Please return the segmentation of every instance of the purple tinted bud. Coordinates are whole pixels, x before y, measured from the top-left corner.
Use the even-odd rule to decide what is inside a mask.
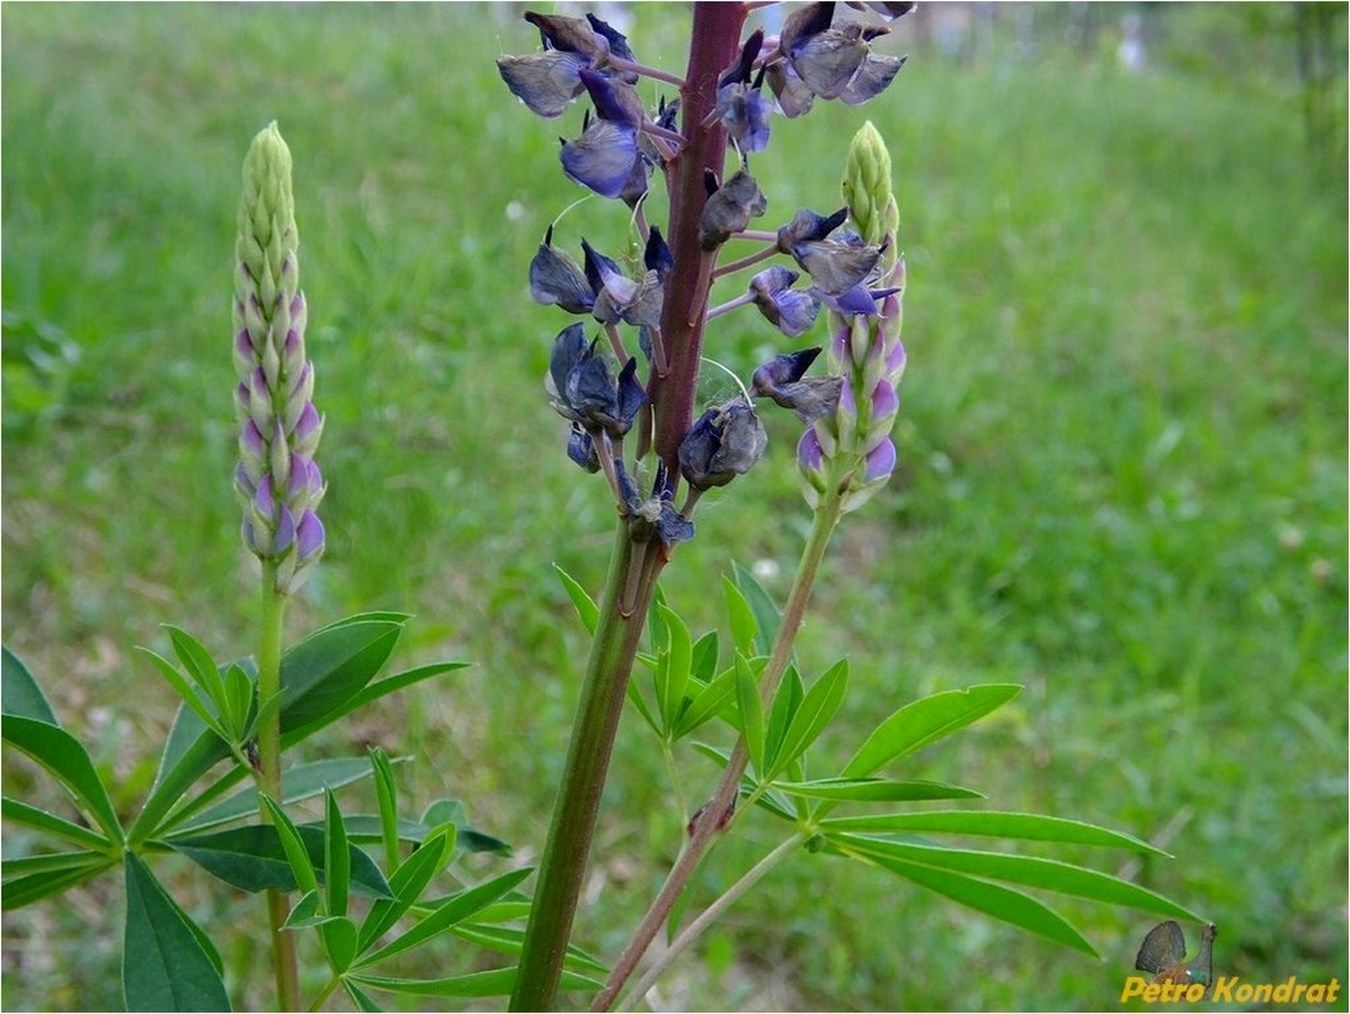
[[[273,495],[270,475],[264,475],[258,483],[253,503],[259,514],[264,518],[274,519],[276,510],[276,503]]]
[[[629,183],[634,171],[634,163],[641,158],[637,143],[637,130],[630,125],[600,120],[585,129],[580,137],[572,141],[564,141],[560,153],[560,159],[565,172],[573,181],[606,197],[615,198],[620,197]]]
[[[274,539],[273,551],[275,555],[279,557],[285,554],[294,542],[296,533],[294,516],[288,507],[283,504],[280,509],[280,515]]]
[[[306,403],[297,420],[294,428],[293,435],[297,449],[303,449],[317,434],[321,427],[322,421],[312,402]]]
[[[248,329],[242,329],[237,332],[234,345],[234,360],[238,376],[242,379],[248,377],[256,364],[255,358],[256,354]]]
[[[295,502],[301,498],[309,491],[309,461],[298,454],[293,454],[290,461],[287,497],[288,501]]]
[[[307,562],[323,550],[325,542],[325,530],[318,516],[311,510],[306,510],[303,514],[299,523],[296,527],[296,536],[297,552],[301,563]]]
[[[250,420],[244,426],[241,432],[240,441],[241,453],[248,457],[262,458],[266,451],[266,444],[262,435],[255,423]]]
[[[875,482],[884,479],[893,472],[897,462],[897,453],[893,441],[888,437],[866,455],[865,462],[864,482]]]
[[[807,428],[800,439],[797,448],[797,455],[800,466],[810,472],[819,473],[823,466],[823,451],[818,437],[814,428]]]
[[[871,408],[874,423],[896,414],[899,408],[899,398],[896,389],[889,381],[882,379],[877,384],[872,393]]]
[[[887,373],[892,376],[902,374],[905,368],[907,355],[903,341],[897,340],[888,352],[885,365]]]
[[[251,501],[256,490],[256,480],[250,475],[242,462],[236,465],[235,479],[235,483],[238,490]]]

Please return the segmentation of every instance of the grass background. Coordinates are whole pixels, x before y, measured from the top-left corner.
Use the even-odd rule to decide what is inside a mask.
[[[887,96],[860,110],[829,103],[801,121],[774,120],[775,144],[755,165],[775,222],[800,206],[833,207],[846,139],[870,117],[891,143],[909,272],[900,469],[891,486],[841,528],[798,650],[809,672],[848,652],[854,687],[822,751],[841,762],[878,719],[920,694],[989,680],[1025,683],[1022,698],[960,738],[915,757],[902,773],[978,785],[998,808],[1050,810],[1153,837],[1165,830],[1177,859],[1128,871],[1219,923],[1215,969],[1253,979],[1346,977],[1346,253],[1344,165],[1309,158],[1283,40],[1246,30],[1235,7],[1177,13],[1172,48],[1203,57],[1125,75],[1109,56],[1047,46],[1030,60],[1006,42],[976,61],[947,58],[897,29],[915,56]],[[86,732],[127,813],[145,790],[174,699],[129,649],[164,641],[159,622],[184,623],[222,657],[251,650],[254,571],[236,536],[228,301],[238,167],[251,134],[275,116],[294,152],[302,269],[325,433],[327,560],[290,611],[290,636],[362,607],[416,612],[399,661],[470,658],[475,665],[311,744],[310,759],[379,744],[416,758],[403,789],[417,803],[452,794],[527,860],[541,847],[587,644],[549,568],[553,560],[598,589],[610,540],[608,497],[563,457],[564,432],[539,387],[559,315],[528,300],[524,269],[547,222],[578,194],[556,168],[556,125],[535,120],[500,87],[490,57],[535,44],[509,7],[6,6],[3,11],[4,635],[47,684],[65,721]],[[699,1009],[1112,1008],[1149,918],[1066,904],[1107,960],[1098,965],[866,870],[806,855],[778,870],[666,978],[659,1001]],[[577,941],[606,958],[614,955],[677,850],[681,824],[659,752],[632,713],[622,727]],[[719,574],[737,557],[782,597],[807,524],[791,461],[795,424],[772,418],[770,456],[757,470],[699,508],[699,537],[667,573],[666,594],[699,630],[719,622]],[[11,1009],[116,1008],[121,893],[115,877],[4,918],[4,989]],[[169,861],[162,870],[194,915],[261,931],[260,905]],[[750,313],[718,322],[707,352],[744,375],[782,342]],[[756,818],[716,853],[697,886],[704,902],[774,844],[779,830]],[[685,12],[663,5],[636,10],[639,54],[678,67]],[[563,220],[560,237],[619,248],[623,209],[594,200]],[[238,1003],[266,1005],[266,970],[246,932],[226,955]],[[681,775],[695,796],[715,781],[709,764],[683,754]],[[6,794],[37,793],[29,766],[6,760]],[[431,974],[479,956],[445,947]]]

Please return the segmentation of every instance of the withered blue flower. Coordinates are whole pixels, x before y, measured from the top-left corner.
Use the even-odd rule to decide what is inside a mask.
[[[712,250],[724,243],[734,233],[744,230],[752,218],[762,216],[767,208],[767,200],[755,180],[745,169],[741,169],[723,184],[712,192],[704,207],[700,220],[700,245],[703,250]]]
[[[595,303],[595,293],[581,267],[568,255],[559,251],[552,245],[553,227],[550,226],[530,265],[529,274],[531,293],[536,302],[546,305],[557,305],[568,312],[579,314],[590,312]]]
[[[681,441],[678,453],[682,473],[692,488],[700,491],[729,483],[736,475],[746,473],[763,455],[767,447],[767,434],[754,408],[739,397],[726,403],[711,407],[701,415]]]
[[[834,412],[839,404],[843,378],[839,376],[804,378],[805,372],[820,353],[821,347],[813,347],[780,355],[759,367],[753,374],[752,389],[757,396],[767,396],[776,403],[795,412],[802,421],[808,424]]]
[[[673,487],[667,480],[664,465],[658,464],[651,497],[644,498],[628,473],[621,459],[616,459],[615,466],[619,487],[628,508],[628,528],[630,536],[635,542],[649,542],[656,539],[668,546],[691,539],[694,534],[694,525],[677,511],[673,503]]]
[[[763,150],[768,144],[770,133],[768,121],[772,111],[772,102],[762,94],[764,75],[763,69],[752,83],[753,66],[762,46],[764,37],[762,30],[757,30],[745,42],[736,61],[720,78],[715,101],[715,112],[738,147],[746,154]]]
[[[829,295],[838,295],[863,281],[876,266],[882,248],[867,245],[856,232],[848,229],[837,229],[825,239],[807,240],[793,245],[791,252],[798,264],[809,273],[820,290]]]
[[[598,119],[592,123],[588,116],[583,123],[582,135],[573,140],[561,139],[560,158],[565,174],[575,182],[609,198],[619,198],[631,193],[635,182],[642,177],[641,156],[637,142],[638,130],[631,125]]]
[[[572,422],[579,423],[589,432],[604,430],[609,436],[618,439],[628,432],[638,411],[645,400],[645,392],[636,377],[637,361],[630,357],[616,380],[603,356],[595,354],[599,339],[586,343],[583,325],[576,323],[561,331],[555,339],[546,385],[552,398],[555,410]]]
[[[496,60],[499,73],[508,87],[530,110],[543,117],[554,118],[560,116],[571,102],[585,90],[578,72],[587,65],[587,59],[580,54],[558,50],[547,50],[541,53],[522,56],[503,55]]]
[[[578,422],[572,422],[567,449],[569,458],[589,473],[597,473],[601,467],[594,441],[590,435]]]

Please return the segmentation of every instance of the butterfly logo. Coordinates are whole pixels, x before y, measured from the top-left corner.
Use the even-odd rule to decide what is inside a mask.
[[[1136,956],[1135,969],[1153,974],[1153,983],[1199,983],[1208,987],[1213,983],[1212,964],[1212,947],[1217,930],[1213,923],[1203,926],[1198,953],[1189,963],[1185,962],[1186,943],[1183,931],[1176,921],[1169,920],[1154,927],[1146,936]]]

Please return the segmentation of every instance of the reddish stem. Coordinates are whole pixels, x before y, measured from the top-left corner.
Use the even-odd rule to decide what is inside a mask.
[[[705,131],[701,125],[715,107],[717,79],[738,53],[746,9],[739,3],[695,2],[689,62],[681,94],[682,134],[686,144],[668,176],[670,192],[669,244],[675,264],[667,285],[661,325],[670,367],[668,375],[654,377],[650,392],[655,413],[655,448],[671,475],[678,475],[678,447],[692,421],[702,343],[705,306],[699,305],[699,272],[704,259],[699,245],[699,222],[707,196],[704,186],[705,169],[721,178],[726,148],[726,131],[719,126]]]

